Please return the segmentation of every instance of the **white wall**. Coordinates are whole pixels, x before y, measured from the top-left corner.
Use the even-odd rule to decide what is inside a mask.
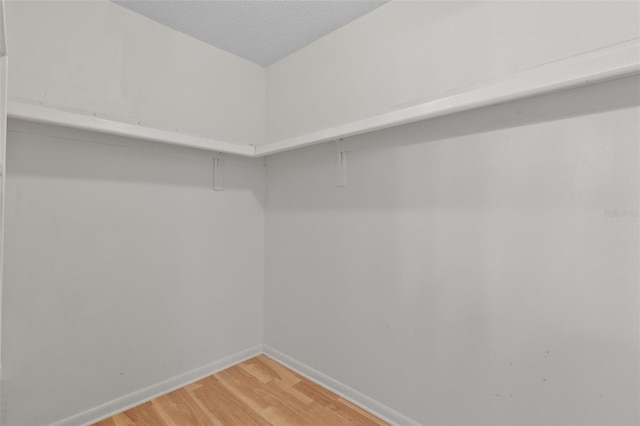
[[[9,121],[8,149],[6,261],[3,321],[3,424],[12,426],[48,424],[262,343],[264,220],[264,168],[262,160],[227,157],[225,167],[225,191],[213,191],[212,154],[18,121]]]
[[[629,78],[356,137],[342,142],[348,153],[348,188],[335,188],[336,147],[330,143],[267,157],[265,343],[424,424],[626,425],[639,423],[639,217],[639,79]]]
[[[106,0],[90,1],[24,1],[8,0],[7,5],[8,40],[11,45],[10,99],[29,102],[149,127],[208,137],[217,140],[242,144],[256,144],[264,139],[265,120],[266,72],[264,68],[161,25]]]
[[[640,3],[625,1],[516,1],[409,1],[395,0],[326,36],[269,67],[267,76],[268,96],[267,143],[298,136],[421,103],[448,93],[460,91],[472,85],[528,68],[631,39],[640,36]]]

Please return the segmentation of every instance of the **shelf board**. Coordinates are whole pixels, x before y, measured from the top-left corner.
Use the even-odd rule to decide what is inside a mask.
[[[159,142],[168,144],[251,157],[254,156],[255,149],[254,145],[243,145],[175,132],[91,116],[80,113],[66,111],[49,107],[12,100],[8,101],[8,116],[11,118],[27,120],[42,123],[57,125],[115,135]]]
[[[473,86],[459,92],[427,101],[423,103],[307,134],[280,141],[267,143],[256,148],[256,156],[263,156],[310,145],[339,139],[478,108],[573,88],[640,73],[640,39],[636,38],[625,42],[541,65]]]

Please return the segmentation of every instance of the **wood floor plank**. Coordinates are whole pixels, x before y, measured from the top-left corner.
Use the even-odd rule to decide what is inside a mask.
[[[386,425],[388,424],[367,411],[352,403],[340,397],[339,397],[337,401],[349,408],[349,409],[359,413],[366,417],[373,422],[378,425]]]
[[[293,386],[294,388],[303,393],[312,399],[317,403],[335,413],[346,420],[349,424],[366,426],[373,425],[386,425],[382,421],[369,413],[363,414],[361,409],[353,404],[343,399],[324,388],[310,381],[303,381]]]
[[[154,405],[158,411],[164,413],[171,421],[171,425],[179,426],[183,425],[206,426],[209,424],[209,419],[205,412],[201,407],[191,396],[186,389],[178,389],[178,390],[162,396],[153,401]]]
[[[213,426],[225,426],[222,422],[213,412],[209,411],[203,403],[199,400],[195,394],[194,395],[195,390],[202,388],[202,384],[198,387],[188,387],[184,388],[188,392],[192,399],[194,403],[200,407],[206,415],[206,419],[204,420],[205,424]]]
[[[132,409],[125,412],[126,416],[130,418],[133,424],[138,425],[146,425],[169,426],[165,418],[162,417],[157,411],[153,405],[153,401],[150,401]]]
[[[274,376],[267,382],[264,382],[264,377],[259,381],[245,369],[232,369],[217,374],[218,379],[237,397],[245,401],[267,419],[273,423],[273,419],[282,419],[279,421],[288,424],[293,422],[300,425],[311,425],[305,415],[308,410],[307,403],[312,401],[300,401],[281,388],[282,381]]]
[[[344,426],[352,426],[351,422],[330,409],[330,408],[322,406],[318,404],[314,404],[309,414],[314,417],[319,425]]]
[[[104,421],[104,426],[134,426],[135,424],[126,414],[122,413],[118,415]],[[100,422],[100,425],[103,425],[103,422]],[[112,423],[108,423],[111,419]]]
[[[104,420],[103,420],[95,424],[94,426],[118,426],[117,422],[116,424],[116,419],[120,416],[122,416],[122,414],[120,414]]]
[[[281,426],[306,426],[311,424],[302,418],[296,413],[290,410],[286,409],[283,410],[282,407],[271,406],[261,412],[261,415],[270,421],[271,424]]]
[[[100,422],[94,426],[287,426],[379,426],[388,424],[371,414],[290,370],[266,356],[260,355],[223,371]]]
[[[258,425],[263,425],[267,426],[271,424],[263,418],[253,409],[230,392],[214,377],[208,377],[202,381],[206,384],[202,388],[195,391],[194,392],[199,401],[225,425],[231,426]]]
[[[296,373],[292,371],[268,357],[264,355],[259,355],[257,358],[265,365],[271,369],[278,377],[279,379],[288,384],[292,385],[304,379]]]
[[[257,359],[253,359],[239,365],[238,367],[246,371],[254,376],[263,383],[267,383],[272,380],[278,378],[277,374]]]
[[[268,408],[269,404],[257,390],[262,387],[263,383],[259,381],[256,377],[245,370],[240,368],[231,368],[217,374],[216,377],[231,393],[244,402],[254,410],[259,412]]]
[[[257,391],[262,396],[263,400],[268,401],[270,408],[282,417],[289,419],[285,424],[288,424],[295,419],[298,419],[296,424],[303,425],[314,425],[314,420],[308,416],[309,406],[292,397],[287,393],[281,390],[276,382],[273,381],[266,384]]]
[[[274,382],[276,386],[278,386],[281,390],[289,395],[294,398],[305,404],[310,404],[315,403],[313,399],[301,392],[292,386],[288,383],[279,380]]]

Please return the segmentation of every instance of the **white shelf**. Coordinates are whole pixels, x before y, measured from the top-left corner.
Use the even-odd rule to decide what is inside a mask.
[[[256,148],[252,145],[243,145],[175,132],[110,120],[73,112],[27,103],[9,100],[8,105],[8,116],[11,118],[27,120],[42,123],[51,124],[115,135],[154,141],[169,144],[237,155],[253,157]]]
[[[265,144],[261,146],[243,145],[146,127],[43,106],[14,101],[8,101],[8,113],[9,117],[129,137],[250,157],[260,157],[284,151],[424,120],[491,105],[573,88],[613,79],[640,74],[640,39],[636,38],[628,41],[531,68],[494,80],[470,87],[462,91],[419,104],[304,135]]]
[[[531,68],[494,80],[470,87],[460,92],[413,106],[393,111],[285,140],[268,143],[256,148],[256,156],[263,156],[310,145],[384,129],[473,109],[577,87],[640,73],[640,39],[636,38],[622,43]]]

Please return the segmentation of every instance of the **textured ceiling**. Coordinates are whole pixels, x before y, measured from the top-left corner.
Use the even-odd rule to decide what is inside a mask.
[[[380,6],[389,0],[244,0],[226,1],[214,0],[204,1],[182,0],[112,0],[118,4],[167,26],[234,54],[264,66],[269,65]]]

